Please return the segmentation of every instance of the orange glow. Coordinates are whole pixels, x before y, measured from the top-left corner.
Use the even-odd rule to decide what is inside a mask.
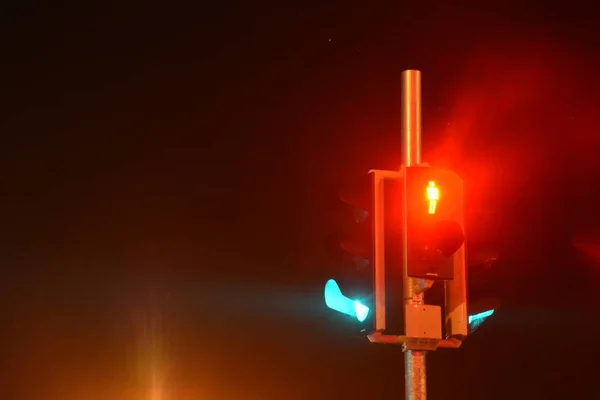
[[[144,398],[147,400],[164,400],[166,395],[165,390],[166,366],[164,335],[164,327],[160,315],[155,315],[143,313],[134,314],[135,321],[139,334],[137,338],[138,350],[138,383],[145,394]]]
[[[430,214],[435,214],[437,205],[437,203],[439,200],[439,190],[436,186],[436,185],[434,181],[430,181],[428,186],[427,189],[427,198],[429,203],[428,212]]]

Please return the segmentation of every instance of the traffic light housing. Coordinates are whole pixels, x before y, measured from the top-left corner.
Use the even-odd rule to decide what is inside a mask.
[[[383,332],[387,334],[402,334],[403,327],[404,309],[402,290],[403,273],[402,240],[403,235],[402,222],[402,198],[404,190],[403,171],[392,171],[370,170],[367,179],[362,181],[366,184],[337,192],[330,208],[336,217],[338,230],[327,238],[328,255],[342,267],[337,280],[329,280],[325,287],[325,300],[327,307],[362,321],[361,332],[368,334],[374,331]],[[368,315],[364,320],[354,307],[354,301],[369,308]]]
[[[432,280],[453,280],[455,273],[455,254],[463,246],[465,239],[463,217],[463,188],[462,179],[452,171],[433,168],[426,166],[406,167],[405,172],[406,197],[405,202],[405,216],[406,226],[405,230],[406,250],[405,259],[406,273],[408,277]]]
[[[326,237],[325,246],[328,256],[337,264],[338,268],[335,279],[330,279],[326,282],[324,290],[325,302],[327,307],[355,319],[359,324],[359,331],[370,331],[372,327],[373,303],[373,274],[372,270],[373,250],[371,182],[366,175],[362,182],[341,188],[337,188],[330,194],[327,207],[334,223],[334,232]]]

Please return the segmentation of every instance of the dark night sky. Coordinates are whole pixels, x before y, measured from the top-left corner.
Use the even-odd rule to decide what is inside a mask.
[[[245,3],[204,6],[163,2],[66,2],[24,2],[0,8],[0,169],[2,197],[2,342],[8,370],[6,399],[144,399],[140,355],[147,354],[141,320],[157,318],[166,399],[384,399],[404,396],[401,349],[374,345],[351,335],[349,323],[323,309],[321,287],[334,270],[322,249],[327,232],[322,195],[330,185],[351,181],[371,168],[395,169],[400,163],[400,75],[405,68],[423,71],[424,161],[457,169],[464,176],[468,193],[468,225],[473,235],[489,235],[502,242],[503,259],[493,278],[505,306],[458,350],[439,351],[429,357],[430,399],[505,399],[594,398],[600,353],[594,341],[600,333],[599,297],[600,265],[572,247],[579,239],[600,245],[596,189],[600,182],[600,121],[600,54],[599,13],[571,2],[560,8],[525,1],[500,7],[391,2]]]

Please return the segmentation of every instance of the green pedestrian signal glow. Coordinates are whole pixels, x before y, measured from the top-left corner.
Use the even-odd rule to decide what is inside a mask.
[[[336,281],[331,279],[326,282],[324,291],[325,303],[331,309],[355,318],[360,322],[364,322],[368,316],[371,309],[358,301],[353,300],[343,295]]]
[[[491,309],[492,310],[489,310],[472,315],[468,315],[468,324],[471,332],[472,332],[476,329],[488,318],[493,314],[495,310]]]

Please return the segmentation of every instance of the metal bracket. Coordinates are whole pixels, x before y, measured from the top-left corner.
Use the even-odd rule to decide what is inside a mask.
[[[438,347],[441,339],[424,338],[412,337],[408,337],[402,347],[403,351],[411,350],[420,351],[435,351]]]
[[[432,351],[436,350],[439,345],[440,339],[419,338],[409,337],[402,335],[386,335],[379,332],[375,332],[367,336],[371,343],[403,345],[403,351],[409,350]]]
[[[380,332],[373,332],[367,336],[370,342],[378,344],[387,344],[402,345],[404,350],[420,350],[433,351],[439,348],[451,348],[455,349],[460,347],[464,341],[458,338],[436,339],[410,338],[403,335],[386,335]],[[426,343],[422,345],[417,344],[426,341],[433,341],[436,343]]]
[[[371,343],[386,344],[404,344],[405,340],[406,340],[406,336],[396,335],[386,335],[380,332],[374,332],[366,336]]]

